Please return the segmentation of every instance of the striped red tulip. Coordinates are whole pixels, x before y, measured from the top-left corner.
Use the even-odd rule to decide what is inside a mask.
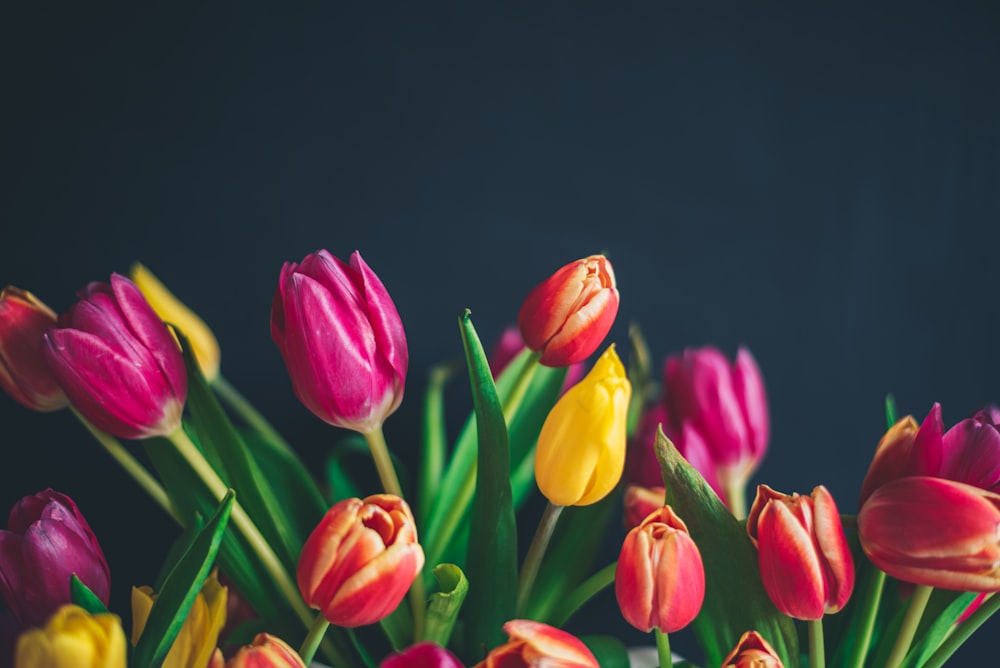
[[[306,668],[306,664],[295,650],[278,637],[265,633],[258,633],[251,644],[241,647],[234,656],[225,663],[225,668]]]
[[[67,406],[67,399],[51,372],[45,358],[43,336],[47,330],[56,325],[57,317],[53,311],[29,292],[9,286],[0,291],[0,386],[8,395],[29,409],[40,411],[51,411]]]

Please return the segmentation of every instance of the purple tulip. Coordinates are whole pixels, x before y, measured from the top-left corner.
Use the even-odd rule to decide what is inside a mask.
[[[60,606],[70,602],[70,578],[74,573],[103,603],[108,604],[110,589],[110,573],[102,551],[93,532],[73,501],[63,494],[48,489],[35,495],[25,497],[14,506],[9,515],[7,530],[0,531],[0,596],[20,622],[27,626],[40,626]]]
[[[271,333],[288,369],[296,396],[319,418],[330,424],[364,433],[375,431],[402,401],[408,360],[407,342],[399,315],[384,285],[355,250],[348,265],[324,250],[305,256],[301,263],[284,263],[272,304]]]
[[[59,318],[59,327],[50,330],[45,336],[47,359],[53,374],[74,407],[96,427],[118,437],[134,439],[169,434],[179,427],[187,389],[187,378],[182,354],[172,334],[156,314],[135,284],[122,275],[112,274],[110,284],[92,283],[79,292],[80,301]]]
[[[390,655],[380,664],[380,668],[464,668],[463,664],[449,651],[430,641],[425,641],[413,645],[400,653]]]

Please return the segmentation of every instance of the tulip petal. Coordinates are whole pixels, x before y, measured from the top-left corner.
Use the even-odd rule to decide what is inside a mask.
[[[751,453],[754,460],[760,460],[765,453],[770,436],[768,406],[765,388],[758,365],[748,349],[740,347],[737,352],[732,371],[734,391],[743,409],[744,417],[750,433]]]
[[[402,398],[402,380],[406,375],[408,363],[408,349],[402,323],[397,310],[387,290],[379,278],[364,261],[359,252],[355,251],[351,256],[350,263],[359,276],[366,309],[376,341],[376,348],[380,356],[384,358],[395,375],[400,385],[396,390],[397,404]]]
[[[797,619],[815,620],[823,617],[825,608],[824,575],[811,536],[785,503],[773,502],[766,505],[759,518],[757,533],[761,578],[769,596],[779,610]]]
[[[943,437],[943,445],[944,459],[941,465],[940,476],[948,479],[966,483],[994,492],[1000,492],[1000,433],[994,425],[969,418],[960,422],[946,432]]]

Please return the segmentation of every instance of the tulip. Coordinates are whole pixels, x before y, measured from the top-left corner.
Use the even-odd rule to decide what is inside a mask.
[[[824,486],[817,486],[809,496],[781,494],[764,485],[759,485],[747,522],[747,532],[758,549],[759,567],[764,587],[775,606],[784,614],[803,620],[819,620],[826,613],[834,613],[843,608],[852,593],[855,575],[853,561],[834,500]]]
[[[861,508],[857,518],[859,539],[864,552],[873,563],[892,577],[920,585],[967,591],[1000,591],[1000,533],[1000,495],[965,483],[925,476],[896,479],[876,489]]]
[[[335,504],[326,514],[304,544],[298,563],[297,580],[301,594],[309,606],[320,611],[330,623],[345,627],[356,627],[377,622],[395,610],[423,567],[425,554],[417,540],[415,521],[407,502],[395,495],[379,494],[364,499],[350,498]]]
[[[623,497],[624,515],[624,525],[626,529],[630,530],[640,525],[645,518],[655,511],[659,510],[664,505],[665,497],[665,489],[662,485],[657,487],[644,487],[636,485],[629,485],[626,489]]]
[[[225,664],[226,668],[306,668],[306,665],[297,652],[281,639],[266,633],[258,633],[255,637],[252,644],[244,646]]]
[[[781,660],[771,645],[756,631],[748,631],[742,635],[736,646],[725,658],[722,662],[722,668],[784,668]]]
[[[349,265],[321,250],[306,257],[300,264],[286,263],[282,268],[271,311],[271,334],[283,357],[291,378],[295,394],[316,416],[330,424],[367,434],[381,427],[385,419],[397,409],[402,399],[408,360],[408,350],[400,317],[385,287],[357,252],[352,254]]]
[[[11,397],[29,409],[40,411],[53,411],[67,406],[67,398],[56,382],[45,359],[43,337],[45,332],[56,324],[57,318],[53,311],[29,292],[9,286],[0,291],[0,387]]]
[[[661,428],[678,449],[679,453],[698,471],[720,499],[725,499],[725,492],[720,484],[712,455],[709,451],[704,438],[690,423],[683,423],[678,430],[674,428],[664,405],[658,403],[648,408],[642,415],[639,426],[630,442],[626,462],[626,478],[632,483],[646,487],[654,487],[662,485],[662,473],[655,452],[655,445],[657,433]]]
[[[122,438],[142,438],[169,434],[178,428],[187,391],[187,377],[181,352],[173,336],[134,284],[124,276],[112,274],[110,284],[92,283],[78,293],[81,300],[59,318],[59,327],[50,330],[45,336],[45,353],[53,374],[75,408],[97,428]]]
[[[119,617],[110,613],[90,614],[80,607],[69,604],[59,608],[42,628],[31,629],[22,634],[17,643],[15,663],[16,668],[126,668],[126,641]]]
[[[463,664],[449,651],[432,642],[425,641],[416,644],[400,653],[390,655],[380,664],[380,668],[464,668]]]
[[[720,492],[735,514],[740,516],[745,485],[765,454],[769,437],[769,419],[765,389],[758,366],[748,350],[740,348],[732,365],[716,348],[686,349],[682,355],[668,357],[665,364],[665,395],[668,417],[667,435],[677,438],[678,448],[706,478]],[[706,459],[705,464],[695,464],[696,459]],[[701,443],[691,443],[692,439],[700,439]],[[697,452],[694,457],[688,453],[693,450]]]
[[[510,636],[506,643],[490,651],[485,660],[476,665],[475,668],[599,668],[599,664],[589,649],[580,640],[568,633],[557,628],[536,621],[518,619],[504,623],[503,630]]]
[[[541,354],[540,363],[547,366],[564,367],[584,360],[599,347],[613,324],[619,306],[619,295],[611,263],[602,255],[592,255],[564,266],[532,290],[522,304],[518,317],[518,326],[528,348]]]
[[[626,444],[627,414],[631,388],[623,366],[612,345],[599,358],[590,372],[559,399],[546,418],[539,435],[535,459],[536,480],[543,495],[553,504],[561,506],[593,504],[606,496],[618,483],[623,472]]]
[[[0,596],[21,623],[30,626],[40,626],[59,608],[71,601],[70,580],[74,573],[103,603],[108,604],[110,589],[110,574],[104,555],[93,532],[74,502],[63,494],[48,489],[34,495],[24,497],[11,510],[8,521],[8,529],[0,532]]]
[[[179,300],[150,270],[140,263],[135,263],[130,272],[130,277],[141,291],[158,316],[165,322],[177,327],[189,340],[193,354],[204,377],[210,383],[218,377],[220,365],[220,348],[216,338],[211,330],[200,317]]]
[[[186,668],[190,666],[207,666],[218,643],[218,638],[226,619],[226,608],[227,588],[219,584],[214,571],[205,581],[165,659],[162,668]],[[149,586],[132,588],[132,645],[136,644],[141,636],[147,622],[156,597]]]
[[[700,554],[684,523],[669,506],[661,506],[628,533],[622,545],[615,575],[615,593],[623,617],[640,631],[648,632],[655,628],[664,633],[670,633],[684,628],[698,615],[704,598],[705,586],[704,570]]]

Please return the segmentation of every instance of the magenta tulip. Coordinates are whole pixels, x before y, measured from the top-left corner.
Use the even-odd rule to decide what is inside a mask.
[[[397,409],[402,400],[408,361],[407,343],[399,315],[384,285],[356,251],[352,254],[349,266],[323,249],[305,257],[300,264],[286,263],[282,268],[271,311],[271,334],[283,357],[297,397],[319,418],[330,424],[368,434],[381,427],[385,419]]]
[[[380,664],[380,668],[464,668],[463,664],[448,650],[432,642],[426,641],[415,644],[400,653],[393,654],[388,657]]]
[[[48,411],[64,408],[67,404],[67,398],[57,383],[45,358],[43,336],[48,329],[56,325],[57,319],[53,311],[29,292],[9,286],[0,291],[0,388],[17,401],[31,410]]]
[[[92,283],[80,291],[80,301],[59,318],[59,327],[50,330],[45,336],[45,353],[53,374],[75,408],[97,428],[122,438],[142,438],[169,434],[179,427],[187,389],[187,378],[182,355],[176,340],[133,282],[118,274],[112,274],[110,284]]]
[[[0,532],[0,596],[21,623],[28,626],[40,626],[61,606],[70,602],[70,578],[74,573],[103,603],[108,604],[110,589],[110,574],[103,553],[93,532],[75,504],[69,497],[49,489],[32,496],[23,497],[11,510],[8,521],[8,529]]]

